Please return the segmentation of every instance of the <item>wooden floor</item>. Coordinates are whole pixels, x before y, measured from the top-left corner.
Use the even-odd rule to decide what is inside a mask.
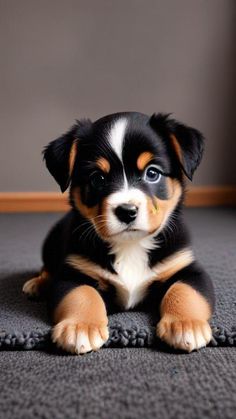
[[[68,210],[68,193],[62,194],[58,192],[0,192],[0,212],[59,212]],[[236,206],[236,186],[207,186],[205,187],[195,187],[188,190],[186,197],[186,206],[193,207],[216,206]]]

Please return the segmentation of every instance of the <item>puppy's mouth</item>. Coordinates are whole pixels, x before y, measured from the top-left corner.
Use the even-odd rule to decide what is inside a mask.
[[[131,225],[126,227],[122,230],[122,232],[125,231],[141,231],[141,229],[139,229]]]
[[[115,233],[110,234],[110,238],[113,239],[113,238],[126,237],[130,237],[131,239],[132,235],[134,237],[144,235],[148,232],[142,229],[136,228],[132,226],[128,226]]]

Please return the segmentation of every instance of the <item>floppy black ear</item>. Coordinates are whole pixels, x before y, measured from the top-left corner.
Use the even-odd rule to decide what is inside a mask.
[[[56,181],[60,186],[62,192],[64,192],[69,186],[74,164],[77,151],[78,139],[83,137],[85,134],[85,128],[89,127],[90,129],[92,123],[88,119],[83,121],[79,121],[66,133],[60,137],[53,141],[48,144],[45,148],[43,152],[44,159],[47,167],[49,171]]]
[[[200,163],[202,156],[204,148],[204,137],[198,130],[183,124],[169,117],[169,114],[160,114],[154,114],[150,119],[150,125],[164,140],[168,142],[168,146],[174,150],[175,154],[178,159],[182,169],[186,176],[191,180],[194,173]]]
[[[74,156],[76,152],[75,148],[77,147],[77,141],[76,137],[77,125],[74,125],[68,132],[55,140],[49,143],[45,148],[43,152],[45,162],[47,168],[56,181],[60,186],[62,193],[66,190],[69,185],[70,181],[70,174],[71,174]]]

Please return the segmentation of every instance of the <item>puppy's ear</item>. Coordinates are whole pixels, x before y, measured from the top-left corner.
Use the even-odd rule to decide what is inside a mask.
[[[193,128],[183,124],[169,117],[169,114],[162,114],[154,114],[150,119],[150,124],[153,129],[167,142],[167,148],[171,148],[174,152],[180,164],[183,171],[188,178],[192,181],[193,174],[197,168],[200,163],[202,156],[204,148],[204,138],[202,134],[197,130]]]
[[[47,168],[56,181],[60,186],[62,192],[64,192],[69,186],[77,152],[78,143],[79,139],[85,135],[85,129],[89,127],[90,128],[92,124],[90,120],[84,121],[79,121],[66,133],[60,137],[53,141],[48,144],[45,148],[43,152],[44,159],[46,163]]]

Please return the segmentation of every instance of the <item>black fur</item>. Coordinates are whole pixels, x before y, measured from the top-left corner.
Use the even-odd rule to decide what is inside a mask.
[[[184,172],[191,181],[193,174],[199,165],[202,158],[204,147],[204,139],[201,133],[197,130],[181,123],[171,118],[169,118],[169,114],[160,114],[155,114],[151,117],[150,124],[156,131],[168,144],[168,149],[172,148],[171,147],[170,142],[170,134],[174,134],[178,141],[183,155],[183,163],[179,162]]]
[[[56,181],[60,186],[62,193],[68,188],[70,182],[69,169],[69,157],[73,141],[77,140],[77,138],[82,138],[85,132],[88,132],[91,127],[91,121],[87,120],[79,121],[66,133],[55,140],[49,143],[44,149],[43,153],[47,168]]]
[[[173,253],[189,245],[189,237],[182,218],[182,205],[184,193],[184,182],[183,171],[190,180],[201,159],[203,151],[203,137],[199,131],[184,125],[162,114],[155,114],[150,118],[145,115],[137,113],[121,113],[107,116],[93,123],[89,121],[77,122],[66,134],[49,144],[43,152],[47,167],[60,186],[63,192],[71,184],[72,191],[76,186],[80,186],[82,203],[89,208],[100,205],[103,200],[113,192],[119,190],[123,175],[123,167],[119,159],[112,149],[106,135],[114,121],[121,117],[128,118],[129,122],[123,149],[123,162],[125,171],[129,184],[140,189],[150,196],[154,195],[163,200],[167,199],[166,181],[168,177],[176,179],[182,186],[183,193],[176,207],[170,217],[175,228],[170,230],[168,225],[155,237],[158,245],[155,249],[148,251],[150,267]],[[74,287],[83,284],[89,284],[97,288],[96,281],[73,269],[65,263],[66,257],[72,253],[81,255],[114,273],[113,263],[115,255],[111,255],[109,243],[102,239],[97,233],[91,222],[78,211],[71,196],[72,210],[59,221],[46,238],[43,248],[43,259],[44,267],[50,274],[53,280],[49,305],[53,309],[68,291]],[[188,283],[206,297],[213,308],[214,302],[214,295],[211,283],[207,275],[197,264],[193,263],[177,274],[163,285],[159,284],[151,287],[147,299],[153,296],[163,296],[170,285],[180,279]],[[160,167],[162,179],[160,184],[145,184],[136,164],[138,156],[147,149],[155,155],[152,162]],[[96,169],[96,159],[103,156],[108,159],[112,168],[105,181],[105,187],[101,190],[93,188],[89,180],[90,176]],[[115,295],[115,289],[110,285],[109,292],[104,293],[100,291],[110,311],[116,310]],[[78,151],[71,179],[69,175],[69,155],[72,143],[78,139]],[[183,155],[183,162],[179,161],[170,141],[170,134],[174,134],[178,141]]]

